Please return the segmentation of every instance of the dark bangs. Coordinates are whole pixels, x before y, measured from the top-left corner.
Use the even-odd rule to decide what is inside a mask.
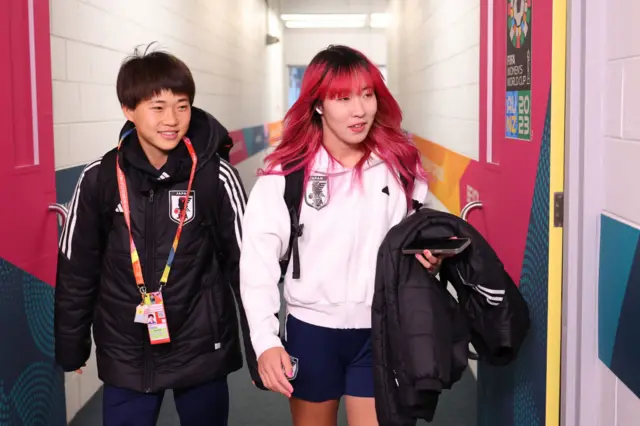
[[[374,89],[376,79],[373,73],[378,72],[377,68],[372,69],[370,62],[359,52],[345,46],[332,46],[316,55],[307,69],[309,83],[314,82],[310,92],[316,98],[322,100],[327,98],[332,99],[347,96],[353,93],[359,94],[365,88]]]
[[[181,94],[187,96],[191,105],[195,97],[195,84],[191,72],[184,62],[169,53],[159,51],[140,54],[137,48],[133,55],[125,60],[121,66],[118,74],[116,88],[120,104],[130,109],[135,109],[140,102],[147,100],[164,91],[169,91],[175,94]]]

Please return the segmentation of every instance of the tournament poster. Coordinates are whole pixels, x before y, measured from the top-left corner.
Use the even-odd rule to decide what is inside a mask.
[[[507,46],[506,69],[506,138],[531,141],[531,64],[532,8],[532,0],[507,0],[507,36],[506,40]]]

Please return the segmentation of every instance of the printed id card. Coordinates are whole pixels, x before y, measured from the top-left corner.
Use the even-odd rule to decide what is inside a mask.
[[[170,342],[170,338],[169,333],[164,306],[162,292],[149,293],[145,298],[145,304],[148,311],[145,313],[147,326],[151,344],[161,344]]]

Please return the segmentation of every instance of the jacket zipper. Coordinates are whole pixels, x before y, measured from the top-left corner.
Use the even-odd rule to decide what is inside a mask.
[[[148,206],[145,212],[145,238],[146,242],[145,246],[146,254],[145,284],[149,293],[155,291],[150,287],[155,286],[154,274],[155,268],[154,262],[155,238],[155,231],[154,227],[155,219],[154,196],[154,191],[152,188],[149,192]],[[145,334],[144,355],[144,368],[143,377],[145,393],[150,393],[152,386],[153,367],[151,357],[151,347],[148,332]]]

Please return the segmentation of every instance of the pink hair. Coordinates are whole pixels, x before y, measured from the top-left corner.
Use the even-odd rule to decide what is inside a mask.
[[[310,171],[314,157],[322,145],[323,135],[321,118],[314,109],[325,99],[339,97],[350,94],[355,88],[357,93],[364,86],[372,88],[376,96],[378,107],[373,125],[363,144],[365,154],[355,167],[358,178],[361,177],[363,166],[373,152],[379,156],[400,182],[398,172],[408,184],[406,188],[407,203],[411,202],[415,178],[426,180],[427,176],[422,166],[420,152],[401,128],[402,114],[400,107],[389,91],[378,68],[359,51],[343,46],[330,46],[314,57],[304,74],[299,98],[285,115],[282,139],[273,152],[266,157],[264,170],[259,170],[259,175],[276,174],[286,174],[305,168],[305,180]],[[282,170],[277,170],[276,166],[281,166]]]

